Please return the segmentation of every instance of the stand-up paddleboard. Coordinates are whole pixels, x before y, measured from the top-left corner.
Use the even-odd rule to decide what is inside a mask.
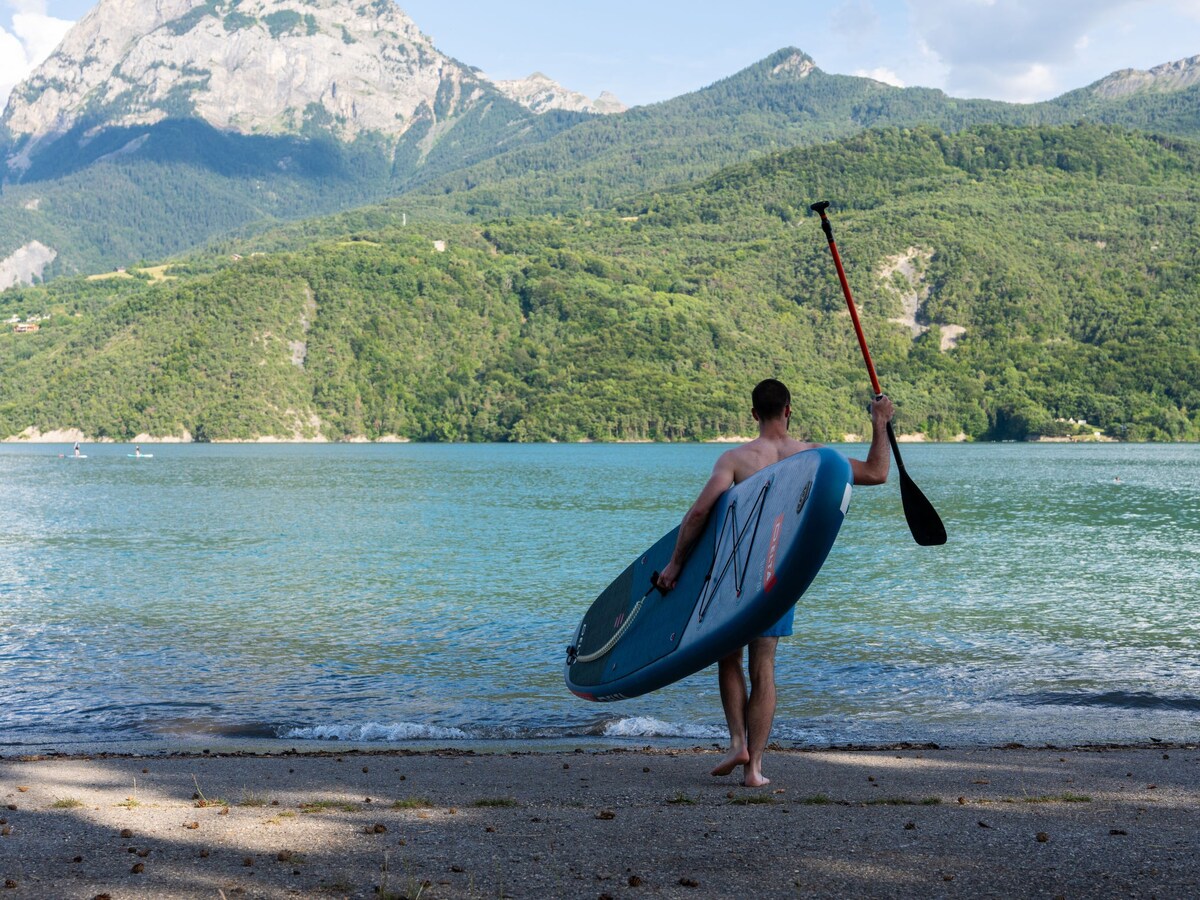
[[[848,460],[833,449],[821,448],[798,453],[733,486],[719,499],[674,588],[665,596],[652,586],[652,578],[670,561],[679,528],[674,529],[636,560],[590,605],[568,649],[565,676],[568,688],[580,698],[599,702],[626,699],[652,691],[699,671],[742,646],[774,624],[805,591],[821,567],[844,520],[851,493],[852,475]]]
[[[154,454],[126,454],[127,458],[142,459],[153,459]]]

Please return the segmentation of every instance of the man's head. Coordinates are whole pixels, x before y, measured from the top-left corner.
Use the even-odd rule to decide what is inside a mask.
[[[780,381],[773,379],[765,379],[755,386],[752,392],[752,409],[757,419],[761,421],[766,421],[782,417],[790,411],[790,393],[787,387]]]

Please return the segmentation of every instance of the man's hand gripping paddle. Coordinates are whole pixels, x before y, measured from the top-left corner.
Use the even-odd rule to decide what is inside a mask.
[[[898,469],[903,507],[907,522],[915,541],[922,546],[944,545],[948,537],[939,515],[908,474],[903,463],[891,421],[887,425],[887,434]],[[826,212],[830,205],[828,201],[822,201],[811,205],[811,209],[820,215],[822,227],[826,236],[876,398],[883,395],[871,358]]]

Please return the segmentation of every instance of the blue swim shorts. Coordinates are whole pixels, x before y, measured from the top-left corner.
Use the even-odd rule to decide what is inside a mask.
[[[793,625],[795,606],[793,605],[775,624],[762,633],[762,637],[778,637],[789,636],[793,634]]]

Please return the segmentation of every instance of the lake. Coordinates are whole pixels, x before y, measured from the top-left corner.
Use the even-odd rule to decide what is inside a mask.
[[[713,668],[643,698],[602,705],[577,700],[563,686],[564,651],[586,606],[642,549],[678,523],[723,447],[718,445],[142,445],[153,459],[131,459],[127,445],[88,444],[84,461],[58,457],[67,446],[0,444],[0,754],[117,743],[180,749],[221,744],[314,747],[331,738],[382,747],[501,743],[513,746],[712,744],[726,738]],[[951,746],[1200,740],[1200,445],[1072,444],[906,445],[905,464],[945,520],[950,542],[938,549],[915,546],[903,519],[895,470],[887,486],[855,489],[847,520],[825,566],[797,608],[796,635],[781,642],[778,657],[779,704],[773,739],[801,746],[933,741]],[[866,446],[844,444],[842,451],[863,457]]]

